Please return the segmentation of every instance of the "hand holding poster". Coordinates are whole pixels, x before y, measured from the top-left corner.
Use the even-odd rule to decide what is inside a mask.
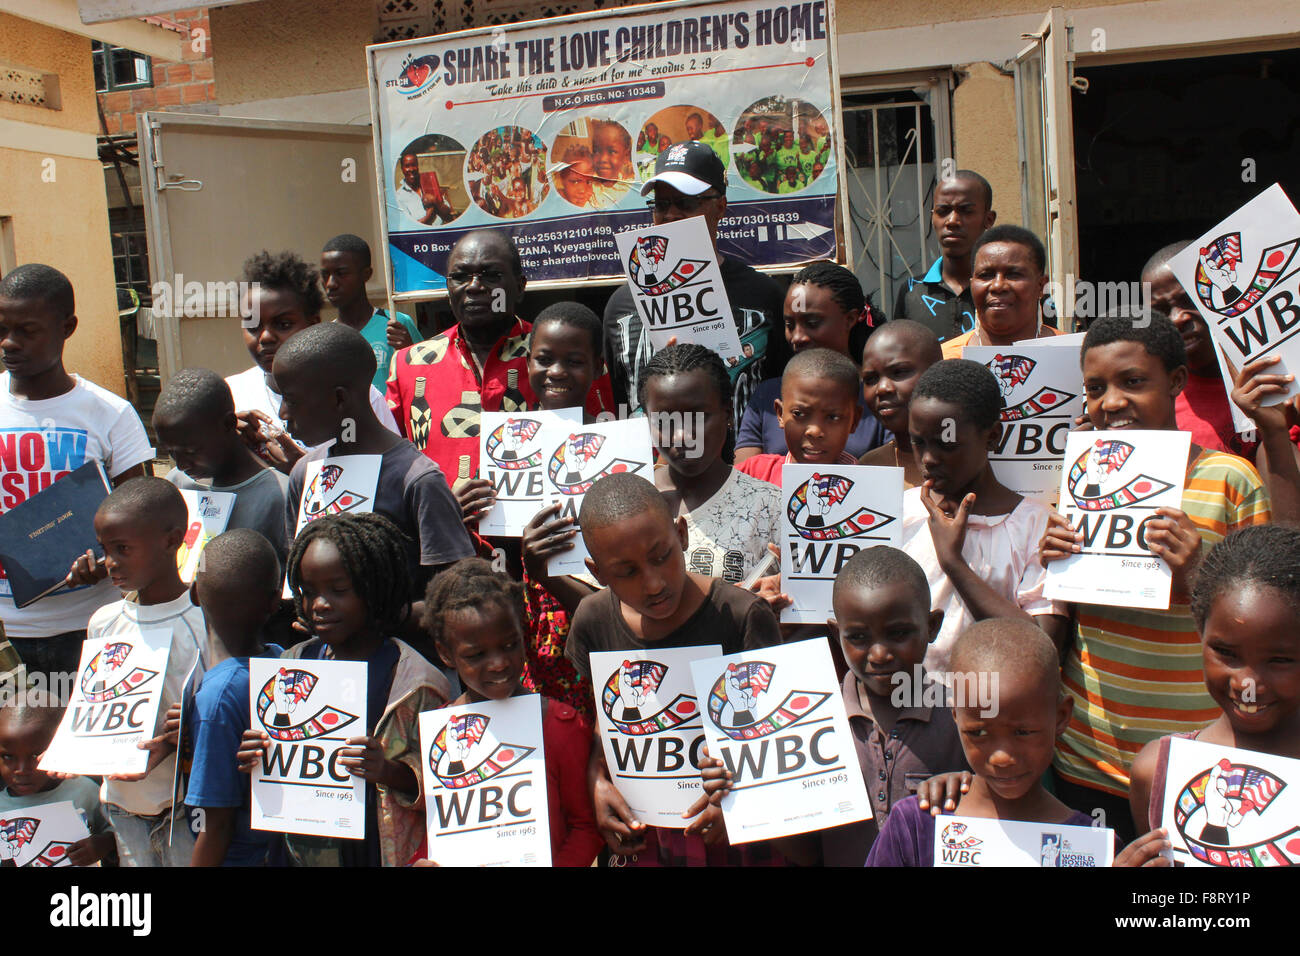
[[[551,866],[547,780],[543,746],[541,698],[535,694],[496,701],[481,701],[419,714],[429,858],[442,866]]]
[[[639,474],[652,481],[654,455],[647,418],[589,424],[574,430],[555,434],[544,448],[546,477],[545,490],[546,501],[561,501],[562,507],[558,517],[571,517],[577,529],[579,514],[585,494],[598,479],[608,474],[625,473]],[[548,560],[548,572],[553,575],[588,573],[583,559],[589,555],[580,533],[573,538],[574,548],[555,555]]]
[[[1268,368],[1269,374],[1283,375],[1300,373],[1300,254],[1300,216],[1280,185],[1275,183],[1169,260],[1170,267],[1204,317],[1220,350],[1220,362],[1227,361],[1225,381],[1230,392],[1233,380],[1242,367],[1260,357],[1278,356],[1281,362]],[[1300,392],[1300,382],[1291,382],[1283,394],[1270,395],[1263,404],[1277,405]]]
[[[1050,339],[1006,347],[964,347],[962,357],[987,366],[998,381],[1004,404],[1001,414],[1002,431],[997,449],[988,456],[998,481],[1016,493],[1055,504],[1059,490],[1066,439],[1075,418],[1084,412],[1083,384],[1077,349],[1036,344]]]
[[[711,236],[702,216],[624,231],[614,235],[633,299],[655,352],[663,349],[674,336],[679,344],[695,343],[714,350],[730,368],[738,365],[742,357],[741,346]]]
[[[1300,866],[1300,760],[1173,737],[1170,742],[1161,826],[1168,832],[1176,861],[1192,866],[1239,867]]]
[[[934,867],[1110,867],[1114,858],[1114,831],[1107,828],[942,815],[935,820]]]
[[[782,623],[824,623],[832,614],[831,597],[834,579],[846,562],[861,549],[883,544],[899,547],[902,525],[903,470],[897,467],[821,465],[802,465],[787,463],[783,469],[782,560],[782,586],[795,602],[780,613]]]
[[[705,737],[691,673],[692,661],[716,657],[721,651],[719,644],[685,648],[668,648],[636,652],[592,652],[590,662],[598,730],[611,780],[639,821],[648,825],[683,830],[689,822],[681,816],[703,792],[698,760]]]
[[[250,658],[250,726],[272,738],[252,776],[251,827],[258,830],[360,839],[365,836],[365,781],[338,764],[339,751],[345,748],[347,739],[366,735],[367,664],[351,661]]]
[[[9,810],[0,812],[0,862],[12,862],[15,867],[47,868],[69,866],[68,852],[72,845],[89,837],[89,831],[80,813],[70,800],[55,803]]]
[[[721,802],[730,842],[736,844],[787,836],[869,819],[871,811],[827,641],[818,639],[693,662],[691,669],[698,698],[706,703],[704,724],[710,756],[722,759],[733,776],[733,787]]]
[[[209,542],[225,530],[234,507],[236,497],[234,493],[190,490],[181,490],[181,495],[185,499],[188,511],[188,521],[186,535],[177,554],[177,561],[182,581],[188,584],[193,582],[204,549]]]
[[[483,535],[520,536],[528,523],[546,503],[545,489],[546,451],[552,450],[583,423],[583,410],[579,407],[548,412],[482,412],[480,430],[480,476],[492,483],[496,501],[479,522],[478,532]]]
[[[1178,430],[1075,431],[1068,436],[1058,510],[1084,538],[1081,553],[1048,563],[1044,594],[1048,599],[1123,607],[1168,609],[1172,577],[1169,566],[1145,545],[1147,523],[1160,518],[1154,511],[1160,507],[1181,509],[1191,434]]]
[[[80,664],[71,699],[53,739],[39,763],[42,770],[76,774],[113,775],[142,773],[147,769],[150,753],[136,745],[153,737],[164,686],[172,640],[171,628],[142,628],[128,639],[118,636],[85,641],[82,648]]]

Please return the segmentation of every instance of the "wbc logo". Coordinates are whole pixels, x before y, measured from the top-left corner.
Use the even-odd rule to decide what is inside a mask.
[[[1225,757],[1187,782],[1180,791],[1174,808],[1175,826],[1192,856],[1200,862],[1216,867],[1273,867],[1300,865],[1300,826],[1290,819],[1269,817],[1267,812],[1288,784],[1273,773],[1252,765],[1234,763]]]
[[[127,642],[114,642],[107,645],[93,657],[81,674],[80,685],[84,699],[89,703],[102,703],[139,690],[159,673],[155,670],[139,667],[125,668],[133,646]]]
[[[311,481],[303,497],[306,520],[310,522],[318,518],[353,510],[368,500],[368,496],[340,489],[336,494],[334,490],[344,475],[344,467],[334,464],[324,464],[317,475]]]
[[[662,236],[643,236],[637,238],[627,261],[627,273],[631,279],[644,294],[650,296],[662,296],[680,288],[696,278],[702,269],[708,265],[707,260],[681,259],[673,267],[666,266],[669,240]]]
[[[430,769],[442,785],[450,789],[459,789],[484,783],[518,764],[533,752],[535,748],[497,742],[489,736],[485,737],[491,718],[481,714],[472,713],[453,717],[435,736],[428,757]]]
[[[766,707],[766,697],[776,671],[776,665],[759,661],[729,663],[712,685],[707,704],[709,717],[722,733],[738,742],[756,740],[789,728],[818,708],[830,695],[824,692],[791,690],[779,704],[759,716]]]
[[[35,818],[21,817],[8,819],[0,818],[0,861],[10,862],[15,861],[23,854],[28,846],[33,844],[41,821]],[[27,867],[40,868],[52,868],[72,865],[68,862],[67,853],[72,844],[65,841],[50,841],[40,852],[23,865]]]
[[[305,716],[307,708],[301,706],[307,703],[318,680],[317,676],[305,670],[282,667],[260,690],[257,701],[257,713],[263,728],[271,738],[282,741],[301,741],[336,733],[356,721],[358,717],[327,704],[319,707],[309,716]]]
[[[525,452],[525,445],[537,435],[541,427],[541,422],[533,419],[518,419],[510,418],[491,432],[485,442],[485,449],[489,458],[499,468],[512,471],[534,468],[541,464],[545,453],[539,448],[531,452]]]
[[[997,381],[1004,403],[1000,416],[1003,423],[1019,421],[1043,415],[1056,409],[1075,398],[1076,394],[1062,389],[1043,387],[1021,401],[1013,403],[1012,397],[1029,379],[1037,363],[1026,356],[1013,354],[1004,355],[998,354],[987,365]]]
[[[607,717],[621,733],[631,736],[642,736],[656,734],[677,728],[695,719],[699,713],[696,698],[681,692],[666,706],[660,706],[656,694],[670,669],[666,665],[653,661],[625,661],[609,676],[602,690],[601,705]]]
[[[1206,309],[1227,318],[1234,318],[1253,308],[1273,287],[1295,256],[1300,238],[1291,239],[1263,250],[1253,275],[1244,286],[1239,282],[1238,268],[1243,260],[1240,232],[1234,231],[1221,236],[1200,249],[1195,275],[1197,297]]]
[[[787,501],[787,515],[791,524],[800,536],[808,540],[827,541],[857,537],[874,533],[896,519],[892,516],[866,508],[859,508],[847,514],[837,514],[838,506],[842,504],[854,485],[854,481],[841,475],[814,473],[809,480],[800,485]]]
[[[1160,494],[1172,487],[1171,483],[1142,474],[1130,477],[1122,472],[1135,447],[1124,441],[1098,439],[1091,447],[1077,458],[1070,468],[1067,486],[1077,508],[1086,511],[1106,511],[1129,506]]]
[[[946,847],[957,849],[969,849],[981,844],[983,840],[973,835],[967,836],[968,825],[957,820],[945,826],[940,835],[941,842]]]
[[[605,436],[592,432],[583,432],[570,435],[553,453],[548,464],[548,476],[562,494],[573,496],[585,494],[598,480],[606,475],[625,472],[634,473],[641,469],[641,463],[623,459],[617,459],[602,468],[595,465],[605,441]]]

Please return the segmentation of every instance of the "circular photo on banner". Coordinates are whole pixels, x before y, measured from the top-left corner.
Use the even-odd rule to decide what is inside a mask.
[[[412,141],[401,152],[394,173],[394,186],[398,206],[403,214],[405,227],[450,223],[468,208],[469,196],[463,177],[465,147],[453,139],[443,135],[426,135]]]
[[[651,116],[638,133],[635,158],[641,181],[653,176],[655,163],[660,153],[674,143],[689,140],[699,141],[711,147],[727,169],[730,162],[730,142],[725,126],[715,115],[706,109],[691,105],[665,107]]]
[[[801,191],[820,177],[829,161],[831,142],[830,127],[822,112],[806,101],[775,95],[758,100],[741,113],[731,139],[731,146],[742,179],[755,189],[772,194],[787,194]]]
[[[540,138],[525,128],[514,126],[500,126],[488,131],[481,136],[467,155],[464,177],[472,200],[489,215],[504,219],[520,218],[533,212],[549,192],[550,184],[546,175],[546,149]]]
[[[608,209],[617,206],[634,184],[636,178],[632,162],[632,138],[626,128],[612,119],[595,116],[577,119],[563,127],[556,136],[551,146],[549,174],[558,194],[572,206],[588,209]]]

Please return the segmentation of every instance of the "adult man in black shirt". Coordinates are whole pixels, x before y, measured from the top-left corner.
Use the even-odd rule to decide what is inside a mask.
[[[974,329],[977,314],[970,293],[973,245],[983,233],[995,223],[996,213],[992,208],[992,188],[985,178],[971,170],[958,170],[954,175],[939,182],[934,195],[931,215],[932,227],[939,240],[941,255],[922,279],[908,278],[899,293],[891,319],[910,319],[931,328],[941,342]]]
[[[720,274],[733,311],[733,317],[745,357],[730,370],[736,421],[740,419],[753,389],[763,378],[779,375],[790,352],[782,330],[784,294],[776,281],[737,261],[719,254]],[[655,225],[703,215],[716,250],[718,225],[727,208],[725,166],[710,147],[700,142],[685,141],[674,144],[659,154],[654,175],[642,186],[642,195],[653,195],[649,204]],[[624,283],[611,295],[604,312],[604,351],[616,401],[631,410],[638,408],[637,387],[640,371],[653,353],[649,336],[645,334],[629,288]]]

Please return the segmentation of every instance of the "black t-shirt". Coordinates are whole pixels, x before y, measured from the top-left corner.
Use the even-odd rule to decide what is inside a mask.
[[[589,653],[609,651],[640,651],[666,647],[689,647],[714,644],[721,645],[723,655],[782,643],[779,625],[776,617],[763,600],[752,593],[718,579],[713,579],[708,595],[700,607],[675,631],[663,638],[652,642],[643,641],[634,633],[623,618],[620,601],[611,589],[607,588],[587,596],[581,601],[571,621],[565,652],[579,674],[590,680]]]
[[[733,316],[742,347],[753,352],[729,371],[732,380],[735,420],[739,422],[753,389],[764,379],[780,376],[791,353],[783,329],[784,290],[775,280],[734,259],[720,257],[720,272],[733,312]],[[629,287],[624,282],[611,296],[604,310],[604,352],[616,402],[625,405],[629,413],[640,407],[636,394],[640,371],[653,353],[649,337],[645,336]]]
[[[909,278],[899,291],[891,320],[906,319],[918,322],[930,328],[942,342],[975,329],[976,313],[968,286],[959,294],[955,293],[943,282],[939,270],[942,260],[937,260],[923,280]]]

